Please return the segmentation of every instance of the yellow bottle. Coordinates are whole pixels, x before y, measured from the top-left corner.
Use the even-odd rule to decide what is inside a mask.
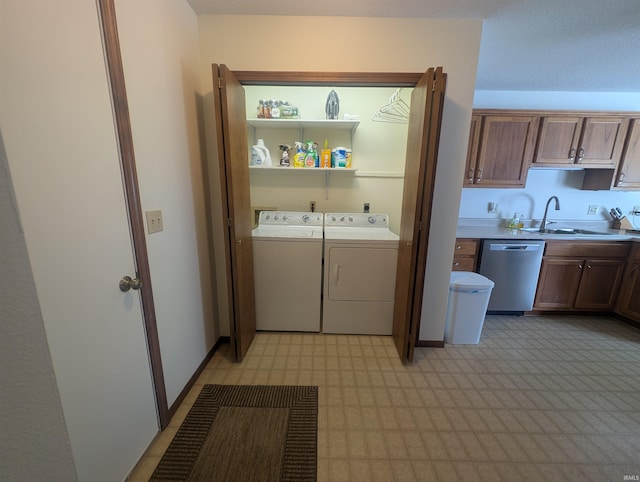
[[[303,150],[302,143],[296,140],[295,144],[296,148],[296,152],[293,158],[293,166],[294,168],[303,167],[305,166],[304,161],[306,152]]]

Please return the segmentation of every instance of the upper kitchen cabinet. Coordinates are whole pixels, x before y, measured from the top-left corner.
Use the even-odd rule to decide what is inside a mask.
[[[533,114],[513,114],[502,111],[489,111],[475,110],[472,120],[464,185],[466,187],[521,188],[525,186],[527,173],[533,156],[538,120],[538,116]]]
[[[620,160],[628,124],[628,117],[622,116],[599,115],[595,114],[583,115],[579,113],[565,113],[561,114],[541,114],[541,120],[535,158],[532,166],[547,167],[616,168]]]
[[[473,187],[476,177],[476,163],[479,144],[482,116],[478,115],[472,115],[470,127],[470,131],[467,154],[464,180],[463,185],[465,187]]]
[[[594,190],[605,190],[609,189],[618,190],[640,190],[640,117],[631,117],[629,127],[620,162],[615,173],[611,170],[590,170],[586,172],[582,188]]]
[[[636,117],[631,119],[629,131],[623,152],[622,158],[617,171],[614,187],[621,189],[640,189],[640,117]]]

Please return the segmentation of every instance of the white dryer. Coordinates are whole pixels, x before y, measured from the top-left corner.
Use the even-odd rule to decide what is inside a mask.
[[[392,335],[396,272],[398,252],[398,236],[389,230],[389,220],[387,214],[351,213],[325,213],[324,278],[322,332],[327,333]]]
[[[253,231],[254,286],[255,287],[256,329],[268,331],[297,331],[320,332],[321,308],[323,225],[323,217],[321,213],[305,212],[261,211],[258,226]]]

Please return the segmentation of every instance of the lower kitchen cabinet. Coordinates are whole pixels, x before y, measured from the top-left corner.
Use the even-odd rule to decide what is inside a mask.
[[[610,311],[614,305],[630,247],[628,242],[551,241],[546,244],[533,310],[567,310]]]
[[[622,282],[617,302],[616,301],[615,312],[636,321],[640,322],[640,243],[635,243],[631,254],[628,261],[626,270]]]
[[[474,272],[476,268],[478,250],[479,248],[479,239],[456,239],[453,262],[452,269],[454,271],[467,271]]]

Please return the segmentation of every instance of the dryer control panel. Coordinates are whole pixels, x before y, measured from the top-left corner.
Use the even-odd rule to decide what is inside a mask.
[[[361,213],[325,213],[325,226],[339,226],[359,228],[375,227],[388,228],[389,226],[389,219],[387,214]]]

